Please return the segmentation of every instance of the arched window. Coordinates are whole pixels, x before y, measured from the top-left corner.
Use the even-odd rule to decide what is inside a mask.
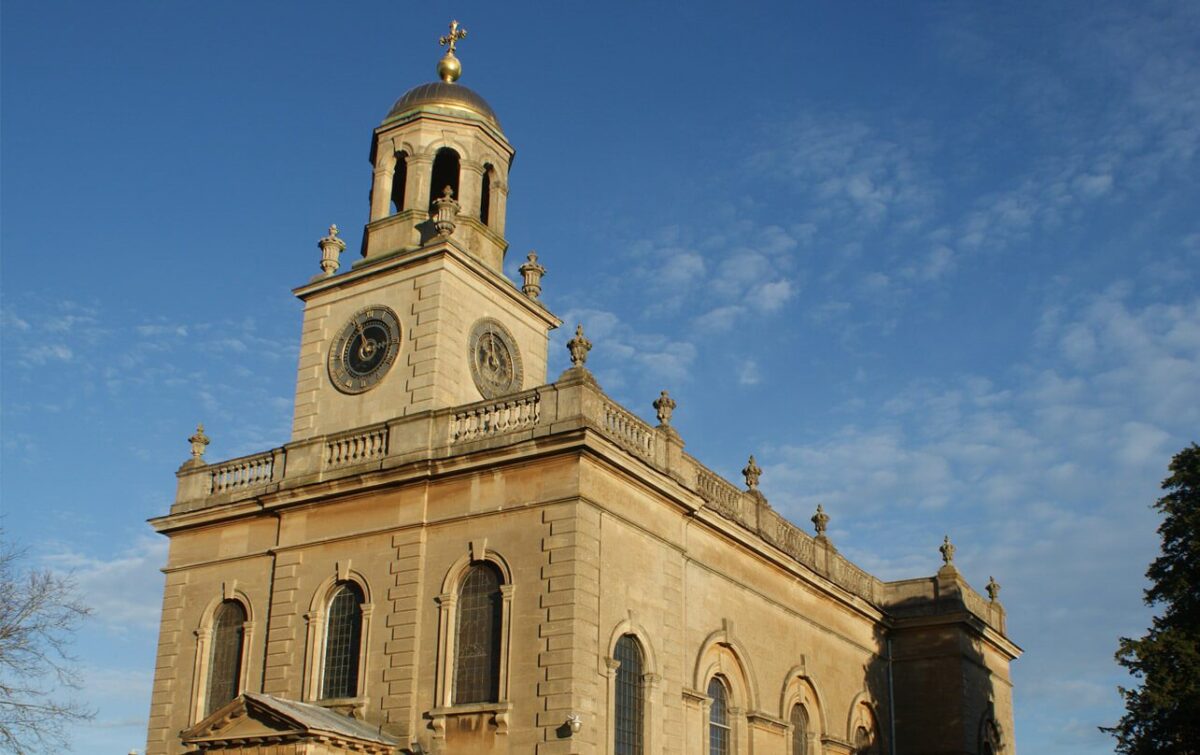
[[[239,693],[243,659],[244,635],[247,616],[244,606],[238,600],[225,600],[218,607],[214,616],[205,715],[210,714],[236,697]]]
[[[642,691],[643,657],[639,644],[635,636],[626,634],[617,641],[614,652],[614,658],[619,664],[616,672],[614,738],[616,755],[640,755],[644,752],[643,738],[644,701]]]
[[[790,721],[792,728],[792,755],[808,755],[808,725],[809,721],[807,713],[802,705],[794,705],[790,715]]]
[[[408,156],[406,152],[402,151],[395,154],[395,163],[392,181],[391,193],[392,215],[405,210],[405,197],[407,178],[407,164]]]
[[[434,200],[443,196],[445,186],[451,187],[453,197],[457,199],[459,195],[459,154],[452,149],[448,148],[442,148],[436,153],[432,169],[432,177],[430,188],[429,204],[431,208]]]
[[[472,565],[468,570],[459,590],[455,648],[454,688],[453,703],[458,704],[498,701],[499,686],[502,616],[501,574],[491,563],[482,562]]]
[[[486,226],[490,223],[491,186],[494,175],[494,169],[490,164],[486,164],[483,171],[480,192],[480,221]]]
[[[708,686],[707,693],[710,699],[709,720],[709,755],[728,755],[731,750],[731,728],[729,724],[728,693],[725,683],[718,677],[713,677]]]
[[[329,605],[326,632],[321,699],[330,699],[356,697],[358,691],[359,666],[362,632],[362,611],[363,595],[358,586],[350,581],[338,584]]]

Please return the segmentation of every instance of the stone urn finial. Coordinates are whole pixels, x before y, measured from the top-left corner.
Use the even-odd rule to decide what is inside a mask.
[[[527,256],[527,261],[517,269],[524,279],[522,290],[528,297],[535,300],[539,298],[542,290],[541,279],[547,270],[539,264],[536,252],[531,250]]]
[[[1001,586],[995,581],[994,577],[989,576],[989,581],[985,588],[991,602],[996,602],[1001,589]]]
[[[339,238],[339,230],[335,223],[329,226],[328,236],[322,238],[317,242],[322,254],[320,266],[325,276],[332,276],[340,266],[339,256],[346,248],[345,242]]]
[[[442,196],[433,201],[434,210],[433,217],[434,226],[439,236],[445,238],[450,236],[456,228],[456,219],[460,209],[459,203],[453,196],[454,192],[451,186],[447,185],[443,190]]]
[[[190,444],[190,451],[191,457],[187,463],[190,466],[201,466],[205,464],[203,457],[206,447],[210,444],[210,439],[205,435],[203,423],[197,425],[195,433],[187,439]]]
[[[943,561],[946,566],[952,565],[956,548],[951,542],[949,536],[945,535],[943,543],[939,548]]]
[[[823,509],[822,505],[818,504],[815,514],[810,518],[814,524],[817,537],[824,538],[830,518]]]
[[[657,418],[661,426],[669,426],[673,411],[677,407],[677,402],[670,397],[667,390],[662,390],[659,397],[651,404],[656,411]]]
[[[588,353],[592,347],[592,342],[585,337],[583,330],[582,324],[578,324],[573,338],[567,342],[567,347],[571,356],[572,367],[582,368],[586,364]]]
[[[762,470],[757,464],[754,456],[750,455],[747,466],[743,468],[742,473],[749,491],[753,491],[757,490]]]

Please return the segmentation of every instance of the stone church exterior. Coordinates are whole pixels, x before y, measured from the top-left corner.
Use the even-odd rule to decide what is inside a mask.
[[[321,240],[321,273],[294,291],[304,303],[292,438],[280,448],[224,462],[206,462],[203,427],[191,439],[193,457],[179,469],[176,502],[151,524],[170,539],[147,747],[148,754],[202,752],[263,755],[349,753],[811,754],[826,753],[1014,753],[1010,663],[1021,652],[1008,638],[994,582],[983,599],[956,572],[950,542],[943,545],[944,566],[932,577],[884,583],[843,558],[824,533],[827,517],[818,510],[812,537],[777,513],[758,489],[759,470],[751,457],[737,486],[691,457],[670,422],[674,403],[665,392],[655,402],[656,426],[608,398],[586,367],[589,342],[580,328],[570,342],[572,366],[551,382],[547,375],[548,334],[562,323],[539,300],[543,268],[530,253],[519,288],[503,275],[508,174],[514,151],[487,101],[458,82],[455,23],[435,81],[402,95],[373,135],[373,192],[360,257],[342,273],[337,228]]]

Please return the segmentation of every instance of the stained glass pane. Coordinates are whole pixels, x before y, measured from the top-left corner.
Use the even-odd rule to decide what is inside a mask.
[[[236,697],[239,692],[238,688],[241,674],[244,626],[247,619],[245,609],[239,601],[228,600],[221,603],[214,616],[206,706],[206,715],[216,710]]]
[[[354,583],[344,583],[339,587],[330,603],[326,635],[322,698],[327,699],[355,697],[357,695],[362,624],[362,594]]]
[[[461,587],[459,595],[455,650],[455,671],[454,702],[459,704],[497,701],[498,695],[502,602],[500,588],[501,578],[499,573],[491,564],[481,563],[471,567]]]
[[[615,720],[615,755],[643,755],[643,697],[641,684],[643,671],[643,662],[641,650],[636,639],[630,635],[625,635],[618,640],[614,653],[614,658],[619,664],[616,675]]]

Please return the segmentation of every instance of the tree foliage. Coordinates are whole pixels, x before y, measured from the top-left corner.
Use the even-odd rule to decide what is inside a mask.
[[[0,751],[19,753],[58,752],[65,748],[67,725],[91,718],[92,712],[69,696],[79,686],[79,680],[69,646],[80,623],[90,611],[76,600],[71,580],[52,571],[22,568],[23,551],[12,546],[0,532]]]
[[[1158,530],[1162,540],[1161,555],[1152,562],[1146,574],[1153,585],[1144,592],[1147,605],[1163,607],[1145,636],[1139,639],[1121,638],[1116,660],[1142,682],[1137,689],[1120,689],[1127,711],[1115,727],[1106,729],[1117,739],[1117,751],[1129,755],[1159,754],[1194,755],[1200,752],[1200,447],[1194,443],[1173,457],[1169,467],[1172,474],[1163,481],[1162,488],[1168,492],[1153,505],[1165,517]]]

